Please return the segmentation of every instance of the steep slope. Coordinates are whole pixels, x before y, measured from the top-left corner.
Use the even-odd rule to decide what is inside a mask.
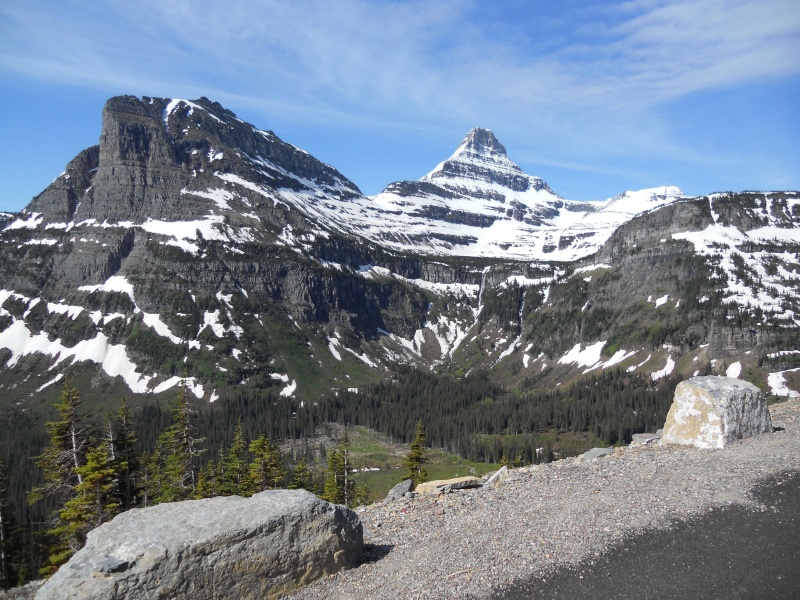
[[[271,389],[283,395],[320,393],[343,379],[371,381],[386,363],[419,361],[430,343],[425,335],[414,336],[426,318],[432,289],[458,281],[469,291],[481,277],[467,268],[432,265],[415,258],[395,257],[307,218],[320,206],[334,201],[343,206],[362,198],[356,186],[330,167],[272,135],[244,123],[218,105],[203,99],[194,102],[121,96],[106,103],[100,144],[79,154],[63,173],[1,232],[0,249],[0,360],[5,363],[0,385],[13,390],[17,403],[53,393],[50,387],[68,373],[104,393],[160,394],[176,384],[185,371],[196,395],[212,401],[227,389]],[[432,283],[425,292],[408,283],[425,275]],[[370,268],[381,259],[401,278]]]
[[[688,376],[709,371],[747,378],[772,394],[797,395],[800,354],[800,193],[762,193],[720,194],[677,202],[636,218],[618,228],[593,259],[558,270],[551,279],[532,280],[511,276],[483,296],[482,331],[467,337],[458,360],[492,367],[527,386],[559,385],[575,376],[613,367],[650,372],[655,380],[679,371]],[[491,342],[491,351],[481,353],[476,349]]]
[[[141,398],[169,393],[185,374],[196,397],[211,401],[233,394],[264,393],[304,402],[336,389],[351,389],[391,374],[398,363],[462,374],[483,367],[506,386],[554,386],[594,369],[619,367],[666,375],[677,369],[690,375],[697,368],[734,368],[774,390],[794,390],[798,355],[799,197],[797,193],[727,194],[687,200],[676,187],[628,192],[603,203],[574,203],[558,197],[541,179],[524,174],[489,130],[473,129],[453,155],[417,182],[396,182],[375,198],[367,198],[342,174],[269,132],[258,130],[212,101],[119,97],[106,104],[99,145],[83,151],[22,213],[6,218],[0,237],[0,386],[8,392],[5,402],[33,408],[49,405],[59,381],[68,375],[100,403],[132,393]]]
[[[453,155],[417,182],[400,182],[392,184],[374,199],[375,204],[385,209],[402,227],[373,228],[365,233],[371,239],[394,248],[445,254],[528,260],[573,261],[596,252],[618,226],[637,215],[682,198],[679,188],[670,187],[630,192],[602,203],[568,201],[555,194],[543,180],[526,174],[508,158],[506,151],[491,131],[481,128],[470,131]]]

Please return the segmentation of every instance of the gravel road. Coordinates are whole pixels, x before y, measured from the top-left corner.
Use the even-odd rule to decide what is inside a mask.
[[[369,550],[366,561],[360,567],[320,580],[290,596],[295,599],[466,598],[514,597],[528,582],[562,576],[566,567],[586,568],[603,561],[611,551],[620,549],[637,534],[658,536],[727,507],[744,507],[755,511],[769,510],[751,490],[760,482],[800,468],[800,400],[794,399],[769,407],[776,432],[746,439],[720,450],[703,450],[678,446],[649,445],[616,449],[611,455],[586,463],[571,459],[511,471],[511,476],[496,487],[403,499],[393,503],[378,503],[359,509]]]

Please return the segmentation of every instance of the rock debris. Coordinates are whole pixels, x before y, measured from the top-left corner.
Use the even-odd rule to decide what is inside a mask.
[[[776,432],[738,441],[723,449],[700,449],[683,446],[650,444],[617,448],[609,455],[582,464],[574,459],[511,470],[508,478],[496,487],[460,491],[438,495],[421,495],[388,503],[380,502],[357,510],[364,524],[367,552],[362,566],[322,579],[290,596],[295,599],[484,598],[497,594],[515,581],[547,576],[556,568],[591,561],[632,534],[645,529],[666,529],[681,521],[731,505],[743,505],[756,510],[767,510],[748,494],[756,481],[800,466],[800,400],[794,399],[769,407]]]

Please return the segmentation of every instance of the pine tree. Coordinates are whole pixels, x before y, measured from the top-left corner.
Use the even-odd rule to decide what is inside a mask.
[[[338,449],[335,449],[328,454],[328,460],[327,469],[322,498],[330,503],[340,504],[344,504],[344,459]]]
[[[112,451],[112,457],[117,461],[118,479],[119,484],[117,493],[122,510],[128,510],[138,504],[140,493],[140,484],[138,480],[140,465],[140,459],[136,450],[136,437],[126,399],[123,398],[117,417],[116,428],[116,437]]]
[[[0,459],[0,590],[8,589],[12,586],[11,577],[11,538],[10,516],[8,509],[8,486],[6,466],[4,462]]]
[[[338,448],[328,454],[328,464],[322,498],[329,502],[351,506],[356,503],[355,484],[349,476],[349,447],[350,441],[346,429]]]
[[[196,462],[199,451],[196,445],[203,440],[195,438],[193,420],[194,412],[189,404],[184,381],[179,388],[177,405],[173,411],[173,421],[171,426],[159,436],[155,450],[148,466],[148,485],[147,498],[149,504],[154,504],[184,500],[195,496],[197,479]]]
[[[213,491],[214,484],[213,479],[213,472],[214,466],[212,461],[206,466],[201,468],[198,474],[198,479],[194,499],[212,498],[215,495]]]
[[[409,453],[404,458],[404,463],[407,468],[406,479],[412,479],[414,487],[415,486],[428,480],[429,476],[427,469],[423,466],[429,461],[425,455],[425,450],[424,446],[425,440],[425,434],[422,421],[417,420],[415,437],[412,442]]]
[[[233,441],[224,458],[224,476],[221,495],[233,495],[248,496],[252,495],[254,486],[249,476],[248,459],[248,448],[243,435],[241,420],[239,420],[234,431]]]
[[[76,495],[68,501],[59,512],[60,523],[50,531],[57,540],[49,555],[47,571],[52,572],[65,562],[84,545],[88,532],[109,520],[119,512],[120,505],[116,493],[118,489],[117,474],[118,463],[110,458],[107,446],[101,445],[89,451],[86,456],[86,463],[76,469],[82,480],[75,488]]]
[[[49,443],[42,455],[34,458],[35,462],[43,471],[44,483],[34,488],[28,495],[28,502],[32,504],[44,499],[51,499],[59,508],[50,516],[48,529],[45,536],[48,557],[46,566],[41,569],[40,574],[48,577],[73,553],[77,544],[64,529],[64,523],[60,515],[60,509],[75,496],[77,487],[83,483],[83,474],[80,468],[85,465],[87,452],[90,446],[90,430],[82,422],[79,412],[81,401],[78,391],[66,381],[58,402],[55,406],[60,420],[46,423],[50,436]]]
[[[76,389],[66,382],[60,397],[60,402],[54,405],[59,414],[60,420],[45,423],[50,433],[50,441],[43,454],[33,459],[44,472],[44,483],[31,491],[27,501],[32,504],[45,498],[53,498],[61,505],[74,495],[75,487],[82,481],[82,477],[76,470],[85,463],[85,455],[90,443],[89,428],[83,424],[78,413],[81,405],[81,399]]]
[[[249,446],[249,450],[254,456],[249,468],[252,493],[258,492],[270,489],[278,489],[284,484],[285,470],[282,463],[282,458],[279,448],[271,442],[266,436],[262,435],[257,439],[252,441]]]
[[[293,473],[292,479],[287,489],[304,489],[310,491],[312,486],[311,476],[311,472],[306,463],[305,458],[301,458],[300,462],[296,466]]]

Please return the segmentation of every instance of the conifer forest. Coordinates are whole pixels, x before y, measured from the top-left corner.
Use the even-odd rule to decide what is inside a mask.
[[[616,369],[586,376],[569,385],[545,391],[507,391],[479,371],[457,379],[402,366],[393,379],[354,391],[336,391],[312,403],[262,392],[245,392],[216,405],[192,401],[182,385],[169,408],[153,404],[132,408],[120,397],[115,414],[96,415],[82,409],[81,393],[67,382],[53,405],[52,418],[43,425],[19,410],[3,414],[0,438],[0,582],[5,589],[51,573],[83,545],[89,530],[130,508],[219,495],[248,495],[271,488],[305,488],[327,500],[352,506],[366,501],[366,492],[350,477],[348,426],[363,426],[383,433],[398,444],[411,444],[403,474],[418,482],[427,478],[423,448],[438,448],[471,460],[518,465],[538,463],[580,453],[592,446],[628,443],[634,433],[654,430],[662,424],[680,376],[657,380]],[[320,432],[328,422],[345,426],[339,439],[323,441]]]

